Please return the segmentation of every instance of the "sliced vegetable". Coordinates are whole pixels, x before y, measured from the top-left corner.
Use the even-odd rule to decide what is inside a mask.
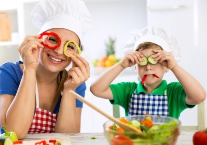
[[[153,124],[153,126],[147,131],[149,132],[153,132],[158,130],[160,125],[158,124]]]
[[[142,80],[141,84],[144,85],[147,75],[144,75],[143,79]]]
[[[148,62],[147,57],[143,57],[141,62],[139,62],[139,65],[143,66],[147,65]]]
[[[43,141],[37,142],[36,141],[35,145],[47,145],[47,142],[45,140],[41,140]]]
[[[131,125],[137,128],[139,128],[141,124],[138,120],[132,120],[131,123]]]
[[[13,145],[13,142],[9,137],[5,136],[0,136],[0,145]]]
[[[151,128],[153,124],[153,122],[150,117],[147,117],[143,120],[142,120],[141,124],[146,126],[147,128]]]
[[[122,118],[121,117],[120,122],[127,123],[128,123],[128,120],[124,119],[126,118]]]
[[[16,133],[14,132],[8,132],[6,128],[4,127],[1,128],[3,129],[5,133],[2,135],[8,137],[14,142],[14,141],[18,141],[18,138]]]
[[[125,130],[123,128],[119,127],[118,126],[117,131],[121,132],[125,132]]]
[[[134,145],[134,143],[132,142],[133,141],[128,138],[124,136],[120,135],[118,135],[114,136],[111,140],[111,145]]]
[[[146,132],[150,129],[148,127],[144,125],[140,125],[141,129],[143,132]]]
[[[159,78],[156,74],[153,74],[154,77]]]
[[[23,144],[23,141],[21,140],[17,140],[19,141],[15,141],[12,143],[17,144]]]
[[[159,62],[155,60],[152,56],[151,54],[148,58],[148,61],[152,64],[157,64]]]

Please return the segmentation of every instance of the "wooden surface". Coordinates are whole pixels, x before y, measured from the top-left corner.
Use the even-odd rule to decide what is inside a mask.
[[[71,144],[72,145],[109,145],[103,134],[104,133],[85,133],[71,134],[67,134],[54,133],[50,134],[31,134],[27,135],[25,140],[23,141],[32,141],[44,139],[58,138],[59,139],[67,139],[67,141],[70,140]],[[193,145],[192,142],[192,138],[195,131],[182,131],[180,135],[176,144],[177,145]],[[91,139],[93,137],[96,139]],[[70,145],[69,143],[68,145]]]

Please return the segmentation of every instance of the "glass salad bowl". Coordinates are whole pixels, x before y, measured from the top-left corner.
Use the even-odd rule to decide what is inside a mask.
[[[134,116],[131,116],[119,118],[116,118],[121,121],[139,129],[141,131],[139,132],[133,132],[125,131],[116,124],[115,124],[111,121],[109,121],[105,122],[103,126],[104,130],[104,135],[110,145],[175,145],[175,144],[180,133],[180,127],[181,123],[178,119],[170,117],[165,116],[149,115],[138,115]]]

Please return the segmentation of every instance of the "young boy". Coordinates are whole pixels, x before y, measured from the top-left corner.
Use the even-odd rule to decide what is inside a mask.
[[[126,44],[127,50],[131,48],[135,51],[128,51],[125,55],[123,59],[118,63],[113,66],[105,72],[91,85],[90,90],[94,95],[102,98],[109,99],[112,104],[117,104],[123,107],[125,111],[126,116],[131,115],[143,115],[147,114],[154,115],[169,116],[179,118],[180,114],[183,110],[187,108],[191,108],[200,103],[204,101],[206,97],[206,93],[204,89],[198,81],[175,62],[179,59],[179,46],[177,41],[175,37],[167,32],[161,28],[151,27],[147,27],[139,31],[137,30],[132,32],[133,38]],[[110,84],[125,68],[133,66],[135,64],[136,71],[141,81],[137,84],[136,82],[123,82],[116,84]],[[164,74],[170,70],[173,72],[179,82],[174,82],[167,84],[166,80],[163,79]]]

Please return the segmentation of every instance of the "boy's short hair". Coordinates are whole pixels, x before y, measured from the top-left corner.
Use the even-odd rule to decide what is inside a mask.
[[[154,46],[160,47],[162,50],[162,47],[154,43],[150,42],[143,42],[145,43],[141,43],[137,48],[135,51],[137,51],[150,48]]]

